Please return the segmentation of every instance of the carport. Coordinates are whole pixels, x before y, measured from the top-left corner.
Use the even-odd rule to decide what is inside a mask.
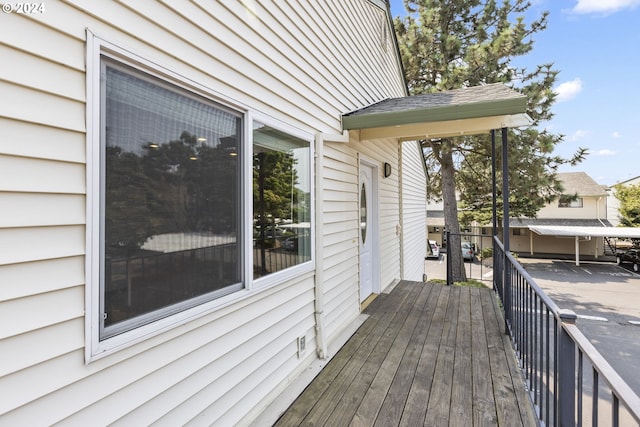
[[[579,243],[581,238],[587,238],[600,237],[640,239],[640,228],[624,227],[613,227],[581,226],[540,226],[530,225],[529,229],[539,235],[556,237],[560,238],[565,237],[573,237],[575,240],[575,260],[576,266],[580,266],[580,248]],[[530,249],[533,253],[533,248]]]

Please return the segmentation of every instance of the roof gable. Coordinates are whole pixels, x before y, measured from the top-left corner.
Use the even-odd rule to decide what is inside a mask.
[[[576,194],[579,196],[607,196],[606,186],[598,184],[585,172],[566,172],[557,174],[558,179],[562,182],[564,190],[563,189],[563,194]]]

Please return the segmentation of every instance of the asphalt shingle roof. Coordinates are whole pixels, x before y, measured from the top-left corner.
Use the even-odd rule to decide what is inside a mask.
[[[487,103],[504,100],[524,98],[525,96],[501,83],[490,84],[427,94],[396,98],[389,98],[346,114],[343,116],[355,116],[367,114],[398,112],[403,112],[415,110],[421,110],[481,103]]]
[[[557,176],[562,183],[564,188],[563,194],[570,195],[576,194],[579,196],[606,196],[607,194],[605,185],[597,184],[586,172],[569,172],[565,173],[558,173]]]

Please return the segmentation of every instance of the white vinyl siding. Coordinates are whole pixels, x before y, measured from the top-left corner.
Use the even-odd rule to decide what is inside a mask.
[[[324,312],[326,331],[329,341],[345,327],[345,319],[351,319],[359,314],[358,280],[359,276],[357,267],[359,254],[358,241],[358,195],[358,169],[356,152],[351,144],[335,143],[326,143],[324,149],[324,180],[323,184],[324,200],[318,201],[323,207],[323,222],[320,226],[323,231],[323,253],[325,306]]]
[[[402,241],[403,265],[403,279],[421,281],[424,273],[424,260],[427,250],[426,198],[426,180],[423,156],[418,143],[414,141],[401,142],[402,212],[402,233],[403,237]]]
[[[400,277],[400,237],[398,233],[400,222],[400,193],[398,169],[399,161],[398,143],[392,140],[358,141],[353,139],[348,143],[326,143],[324,150],[324,198],[321,203],[324,208],[324,222],[320,225],[324,231],[324,262],[325,316],[329,340],[339,334],[347,324],[344,319],[352,319],[359,313],[358,274],[359,253],[358,238],[359,225],[358,220],[358,160],[359,155],[378,163],[379,233],[379,266],[380,275],[378,279],[382,290]],[[392,175],[383,179],[382,172],[384,161],[392,164]]]
[[[306,2],[256,0],[251,2],[198,0],[182,3],[163,1],[141,4],[118,2],[72,0],[55,2],[45,14],[3,16],[0,54],[9,66],[0,67],[0,203],[12,206],[0,215],[0,424],[19,425],[116,423],[142,426],[157,421],[171,426],[192,423],[226,425],[245,424],[315,358],[314,273],[307,273],[222,306],[208,314],[86,364],[84,326],[86,285],[84,281],[86,211],[86,86],[87,28],[100,37],[173,72],[195,86],[242,109],[255,111],[308,133],[341,134],[340,115],[385,98],[404,95],[404,86],[394,47],[382,51],[379,30],[385,12],[367,0]],[[332,338],[359,314],[357,258],[357,153],[377,161],[398,165],[398,147],[394,141],[326,144],[324,247],[327,337]],[[380,210],[381,284],[385,288],[400,272],[398,176],[394,166],[394,176],[380,180]],[[307,351],[298,359],[296,339],[305,335]]]

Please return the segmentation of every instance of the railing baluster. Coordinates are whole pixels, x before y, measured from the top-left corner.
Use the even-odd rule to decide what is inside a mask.
[[[596,369],[592,367],[593,375],[593,381],[592,402],[593,400],[592,407],[592,426],[595,427],[598,425],[598,412],[599,390],[599,375]]]
[[[545,329],[546,337],[546,359],[545,357],[546,365],[546,382],[547,386],[545,387],[546,391],[546,397],[545,401],[546,413],[545,420],[548,425],[550,422],[550,387],[551,389],[550,380],[550,312],[547,307],[545,316],[546,320],[546,325]]]
[[[622,414],[629,415],[640,426],[640,398],[619,376],[575,325],[576,314],[568,310],[561,310],[541,289],[510,253],[506,253],[500,241],[494,236],[494,286],[503,306],[505,317],[505,332],[509,333],[520,364],[522,377],[530,388],[537,414],[543,426],[568,426],[583,425],[586,401],[583,396],[585,389],[584,377],[585,355],[593,370],[593,382],[591,415],[593,427],[598,425],[599,397],[599,379],[603,377],[611,392],[606,398],[611,399],[612,407],[611,424],[617,426],[620,422],[620,401],[628,411]]]
[[[526,294],[527,301],[526,318],[526,342],[528,362],[528,375],[530,387],[533,388],[533,383],[532,379],[533,369],[532,357],[533,351],[532,339],[533,331],[532,325],[533,307],[533,303],[532,294],[530,288],[528,288]]]
[[[577,393],[578,405],[578,427],[582,427],[583,409],[583,352],[578,350],[578,389]]]
[[[558,387],[559,383],[558,355],[559,353],[558,349],[559,347],[559,322],[557,316],[554,315],[554,326],[553,330],[554,340],[554,348],[553,352],[554,356],[554,392],[553,390],[554,398],[554,417],[555,421],[554,425],[558,425],[559,417],[558,405],[559,401]]]
[[[538,361],[537,370],[537,379],[538,381],[537,388],[539,396],[538,403],[540,405],[542,405],[543,396],[542,392],[543,388],[543,381],[542,381],[544,369],[543,365],[544,339],[544,324],[543,307],[542,302],[538,297],[536,301],[540,304],[537,310],[539,310],[538,315],[539,319],[538,323],[539,333],[537,334],[538,340],[537,346],[538,350],[537,361]]]
[[[575,386],[576,381],[575,352],[575,343],[571,337],[563,326],[565,323],[573,325],[577,317],[571,310],[560,310],[559,315],[561,321],[560,330],[558,355],[559,363],[559,396],[560,426],[575,426],[575,397],[576,393]]]
[[[538,307],[538,299],[536,294],[531,290],[532,300],[532,306],[533,310],[532,317],[532,330],[533,328],[531,339],[532,372],[532,387],[536,388],[536,394],[538,391],[536,387],[537,367],[537,358],[536,339],[538,335],[537,325]]]

